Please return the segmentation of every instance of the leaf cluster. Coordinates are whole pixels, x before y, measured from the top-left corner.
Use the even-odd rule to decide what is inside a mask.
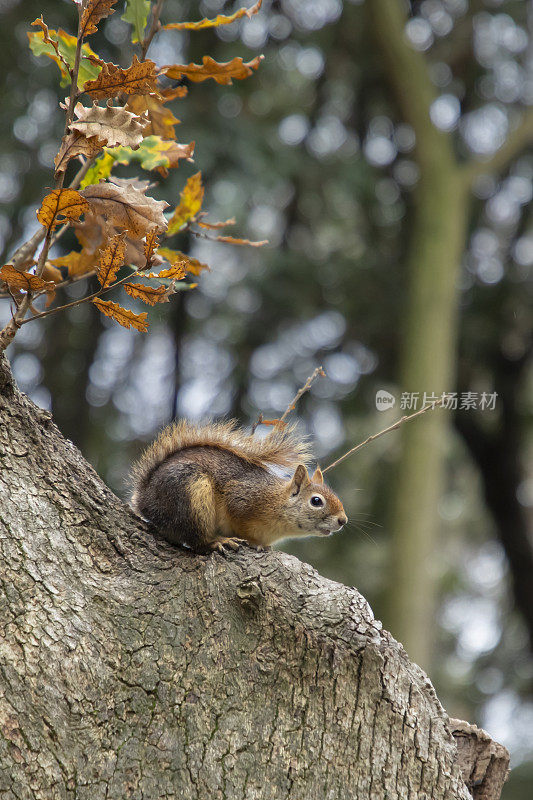
[[[187,97],[187,84],[211,79],[222,85],[247,77],[260,65],[260,55],[246,64],[240,57],[220,63],[205,55],[201,64],[173,64],[160,68],[145,55],[151,40],[162,29],[198,30],[227,24],[258,12],[262,1],[229,15],[193,22],[172,22],[162,25],[159,19],[165,1],[127,0],[123,19],[132,25],[132,42],[140,44],[140,54],[134,54],[130,65],[125,67],[103,60],[85,40],[96,32],[100,23],[116,11],[116,0],[72,0],[78,11],[77,35],[49,28],[42,17],[31,23],[37,30],[28,33],[30,47],[35,56],[46,56],[59,67],[61,86],[70,86],[69,95],[61,105],[65,113],[65,130],[55,160],[55,186],[46,194],[36,215],[42,229],[14,254],[10,262],[0,269],[0,287],[15,305],[11,321],[0,334],[0,350],[8,345],[21,325],[81,302],[92,301],[100,311],[124,326],[147,330],[146,314],[137,314],[99,296],[120,285],[128,295],[151,306],[167,301],[174,292],[195,287],[186,278],[199,273],[208,266],[172,248],[160,245],[159,239],[191,232],[198,236],[236,244],[264,244],[234,237],[207,234],[235,221],[207,223],[203,209],[204,188],[200,171],[186,181],[175,209],[167,215],[168,203],[149,196],[149,181],[118,178],[112,174],[115,164],[133,164],[164,177],[184,161],[193,161],[195,142],[176,142],[175,126],[180,122],[168,106],[169,102]],[[100,287],[73,303],[54,306],[57,291],[72,282],[95,275]],[[49,250],[68,227],[72,228],[81,248],[58,258],[49,258]],[[128,279],[141,275],[157,284],[131,283]],[[67,188],[64,181],[77,161],[78,169]],[[34,303],[45,294],[47,310],[39,310]],[[39,243],[43,242],[38,258],[33,258]]]

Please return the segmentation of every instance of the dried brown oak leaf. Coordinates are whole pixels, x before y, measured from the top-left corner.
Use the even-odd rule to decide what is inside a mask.
[[[231,218],[224,221],[216,222],[209,222],[206,220],[197,220],[197,225],[202,228],[213,230],[219,229],[237,224],[235,218]]]
[[[55,51],[58,63],[63,65],[64,69],[68,73],[70,67],[68,63],[61,53],[59,47],[57,39],[53,39],[49,34],[49,30],[42,16],[33,21],[30,25],[40,27],[43,33],[43,42],[52,46]]]
[[[144,253],[146,260],[146,268],[150,268],[154,260],[154,254],[157,249],[159,244],[157,236],[157,229],[153,228],[152,230],[148,232],[146,236],[146,240],[144,246]]]
[[[69,134],[63,138],[60,149],[54,161],[56,175],[65,171],[70,160],[80,155],[90,158],[94,156],[101,150],[105,143],[101,142],[97,137],[93,136],[88,139],[82,132],[75,132]]]
[[[108,240],[105,250],[101,253],[96,272],[98,280],[104,289],[112,284],[116,278],[118,270],[124,265],[125,261],[124,256],[125,256],[126,244],[123,233],[114,236]]]
[[[6,264],[0,270],[0,281],[7,283],[10,288],[24,289],[26,291],[49,291],[54,289],[54,282],[47,282],[36,276],[27,272],[21,272],[16,269],[10,264]]]
[[[155,187],[156,184],[149,181],[151,180],[143,180],[135,177],[121,178],[112,176],[108,179],[108,183],[112,183],[122,188],[127,188],[131,186],[145,194],[148,188]]]
[[[125,283],[124,286],[125,291],[131,296],[140,300],[152,306],[160,302],[169,302],[169,292],[165,286],[152,287],[144,284],[137,284]]]
[[[170,65],[163,67],[161,71],[173,79],[179,79],[184,76],[193,82],[200,82],[211,79],[222,85],[232,84],[232,79],[243,79],[251,75],[253,70],[258,68],[263,56],[259,55],[246,64],[241,57],[236,57],[228,62],[217,62],[209,56],[204,56],[201,65],[192,63],[188,65]]]
[[[132,237],[141,238],[155,227],[158,233],[166,230],[167,224],[163,212],[168,205],[165,201],[157,201],[130,185],[125,187],[118,186],[114,183],[102,182],[88,187],[81,192],[88,203],[93,214],[102,216],[109,223],[117,228],[127,230]]]
[[[146,277],[156,279],[160,279],[181,280],[186,277],[185,262],[177,262],[170,267],[171,268],[161,270],[159,273],[151,273]]]
[[[100,72],[96,79],[87,81],[82,89],[96,99],[115,96],[121,93],[126,94],[159,94],[156,82],[158,73],[155,63],[149,59],[139,62],[135,54],[130,68],[123,69],[110,62],[104,63]]]
[[[71,189],[54,189],[44,198],[41,207],[37,213],[38,221],[50,230],[60,223],[68,219],[76,219],[89,210],[89,206],[86,199],[78,191]]]
[[[126,109],[140,116],[147,114],[148,124],[144,131],[144,136],[157,135],[164,139],[175,139],[176,134],[174,128],[180,122],[174,115],[171,110],[163,104],[168,101],[166,97],[166,91],[162,91],[162,100],[153,95],[134,95],[129,98],[126,107]]]
[[[52,266],[50,262],[46,262],[41,275],[42,279],[47,282],[59,283],[63,281],[63,276],[60,270],[53,266]]]
[[[122,307],[117,303],[110,301],[106,301],[95,298],[92,301],[102,313],[114,319],[122,326],[128,328],[132,327],[141,332],[146,332],[148,327],[147,316],[146,312],[138,314]]]
[[[120,231],[99,215],[86,214],[83,222],[76,222],[73,226],[75,235],[82,246],[80,257],[84,254],[91,259],[89,265],[85,271],[93,270],[99,257],[99,252],[110,237]],[[141,270],[147,268],[145,248],[146,244],[138,238],[132,238],[127,234],[125,238],[126,244],[125,263],[136,267]],[[156,253],[152,258],[149,268],[160,265],[164,259]],[[70,266],[66,262],[60,266]],[[72,257],[79,254],[71,253]]]
[[[170,263],[172,267],[181,266],[188,273],[198,276],[204,270],[211,271],[208,265],[198,260],[179,251],[163,247],[159,247],[157,253]]]
[[[115,12],[115,9],[110,8],[115,4],[117,0],[88,0],[82,13],[80,24],[80,38],[82,39],[91,34],[96,33],[98,23],[104,18]]]
[[[254,247],[261,247],[266,245],[270,242],[268,240],[252,241],[247,239],[243,239],[230,236],[218,236],[210,240],[216,241],[238,245],[244,245]]]
[[[69,278],[77,277],[95,269],[97,257],[97,253],[82,249],[82,252],[73,251],[63,256],[50,260],[49,264],[53,265],[54,269],[62,267],[67,269]]]
[[[90,108],[84,107],[80,102],[75,106],[75,113],[77,118],[69,126],[71,131],[78,132],[89,138],[96,137],[107,146],[112,147],[119,145],[135,149],[141,142],[145,134],[145,129],[148,123],[148,119],[143,119],[136,114],[126,110],[125,107],[114,107],[111,100],[108,100],[106,107],[102,108],[95,103]]]
[[[205,18],[197,22],[170,23],[163,26],[163,30],[202,30],[208,28],[218,27],[222,25],[230,24],[244,16],[250,18],[260,10],[262,4],[262,0],[258,0],[252,7],[248,8],[244,7],[229,16],[225,15],[218,15],[213,19]]]

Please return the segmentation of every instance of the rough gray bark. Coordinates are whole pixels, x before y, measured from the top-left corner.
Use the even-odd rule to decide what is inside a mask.
[[[5,361],[0,363],[0,797],[4,800],[126,800],[155,800],[159,798],[261,800],[409,799],[469,800],[448,718],[438,701],[429,680],[374,618],[365,600],[354,590],[322,578],[311,568],[286,554],[243,550],[230,556],[194,556],[159,541],[105,486],[71,443],[63,439],[47,414],[37,410],[13,385]],[[502,780],[487,797],[499,798]]]
[[[492,800],[494,796],[494,790],[496,786],[502,786],[508,776],[509,758],[509,753],[503,746],[496,742],[483,730],[462,720],[450,719],[452,734],[456,742],[458,754],[457,759],[466,783],[472,793],[474,800]]]

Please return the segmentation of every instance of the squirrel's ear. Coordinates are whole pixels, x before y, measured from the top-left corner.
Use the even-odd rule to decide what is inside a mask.
[[[291,483],[292,495],[294,496],[298,494],[302,486],[309,482],[309,478],[307,470],[304,465],[299,464],[296,469]]]
[[[323,484],[324,482],[323,474],[318,465],[311,479],[311,482],[319,484]]]

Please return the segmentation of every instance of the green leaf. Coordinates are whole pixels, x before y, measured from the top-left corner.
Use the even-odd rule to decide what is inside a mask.
[[[106,152],[113,157],[118,164],[129,164],[137,161],[143,169],[148,170],[163,168],[176,167],[180,159],[191,157],[194,149],[194,143],[184,145],[163,139],[159,136],[152,135],[145,138],[136,149],[123,146],[112,148],[106,148]]]
[[[146,27],[151,5],[150,0],[126,0],[127,4],[126,10],[121,19],[133,26],[132,35],[132,43],[142,42],[144,36],[144,31]]]
[[[58,66],[61,72],[61,87],[70,85],[71,78],[51,44],[44,41],[44,31],[28,32],[29,44],[34,55],[38,56],[45,55],[54,61]],[[82,89],[86,81],[95,79],[101,71],[101,66],[88,58],[88,56],[100,61],[98,56],[88,44],[83,44],[78,79],[78,88]],[[60,29],[56,31],[49,28],[49,37],[57,42],[60,54],[70,66],[70,68],[74,68],[77,38]]]
[[[102,156],[98,157],[93,165],[88,170],[79,187],[83,189],[90,185],[96,184],[110,176],[115,160],[113,156],[106,152],[104,152]]]

